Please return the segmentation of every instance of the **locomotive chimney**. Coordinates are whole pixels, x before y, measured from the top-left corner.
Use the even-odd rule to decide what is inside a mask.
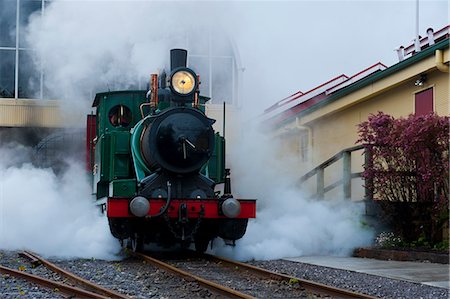
[[[171,71],[172,71],[177,68],[182,67],[186,67],[187,63],[187,50],[183,49],[171,49],[170,52],[170,57]]]

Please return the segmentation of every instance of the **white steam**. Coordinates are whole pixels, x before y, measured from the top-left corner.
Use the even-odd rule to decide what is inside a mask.
[[[72,163],[68,170],[62,175],[58,176],[50,169],[39,169],[28,163],[11,163],[9,159],[1,159],[0,167],[0,249],[13,250],[19,250],[26,249],[35,251],[46,256],[58,256],[96,258],[113,258],[120,249],[118,242],[110,234],[106,220],[93,205],[91,198],[91,188],[81,167]],[[24,150],[17,147],[13,149],[0,149],[0,155],[5,158],[12,157],[18,162],[18,150]]]
[[[373,232],[361,223],[364,210],[363,204],[346,201],[336,198],[330,201],[309,200],[307,195],[303,194],[295,185],[299,177],[298,163],[292,155],[279,155],[287,152],[278,146],[276,140],[256,130],[249,129],[242,141],[237,147],[232,149],[232,182],[233,190],[240,198],[257,198],[257,218],[249,222],[246,234],[243,239],[239,240],[235,248],[220,246],[220,242],[214,243],[220,247],[214,252],[241,260],[260,259],[271,259],[309,255],[349,255],[354,248],[370,244],[373,239]]]
[[[44,86],[52,98],[63,99],[71,118],[75,115],[79,122],[89,110],[94,94],[101,91],[129,89],[146,89],[150,74],[168,68],[170,48],[189,48],[187,37],[187,33],[200,28],[214,16],[214,9],[210,9],[208,5],[199,6],[181,2],[174,3],[135,1],[63,1],[52,1],[46,9],[43,17],[36,13],[30,20],[27,32],[27,43],[36,50],[35,63],[38,70],[41,66],[45,75]],[[194,18],[193,14],[203,14],[204,18]]]

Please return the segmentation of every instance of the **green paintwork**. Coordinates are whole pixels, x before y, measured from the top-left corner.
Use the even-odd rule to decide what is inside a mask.
[[[142,181],[146,175],[150,174],[151,172],[147,167],[141,154],[140,147],[140,137],[144,128],[144,123],[148,116],[137,123],[133,130],[131,134],[131,142],[130,142],[134,168],[136,178],[138,182]]]
[[[140,104],[147,102],[146,97],[147,91],[138,90],[136,91],[117,91],[100,93],[96,95],[93,106],[97,108],[97,140],[95,148],[94,192],[98,199],[109,196],[132,197],[136,194],[137,183],[152,173],[146,165],[140,151],[140,137],[146,122],[151,116],[141,117]],[[202,173],[212,179],[217,183],[223,183],[225,174],[225,140],[216,132],[215,139],[215,149],[211,158],[202,170]],[[117,105],[123,105],[131,111],[131,122],[126,126],[113,126],[109,119],[109,112]],[[201,95],[199,99],[200,105],[199,110],[205,112],[205,103],[210,99]],[[169,103],[160,100],[158,104],[158,111],[162,111],[170,107]],[[148,106],[144,106],[144,112],[149,112]]]
[[[225,182],[225,139],[217,133],[215,135],[215,145],[214,152],[211,157],[207,164],[202,168],[201,173],[213,180],[218,184]]]
[[[136,191],[136,180],[134,179],[117,179],[119,180],[114,180],[109,184],[110,192],[115,197],[132,197],[135,195]]]
[[[94,174],[94,184],[96,184],[96,194],[97,198],[102,198],[109,195],[110,188],[110,182],[115,186],[115,181],[120,181],[124,179],[131,179],[134,183],[134,169],[132,162],[130,148],[130,130],[137,122],[141,120],[140,105],[146,101],[146,91],[118,91],[116,92],[110,92],[100,93],[96,95],[93,106],[97,108],[97,143],[95,147],[95,162],[97,166],[97,174]],[[118,105],[122,105],[131,110],[131,121],[129,125],[124,127],[120,126],[113,126],[110,122],[108,116],[111,109]],[[134,193],[136,189],[136,185],[130,190]]]
[[[108,131],[128,131],[142,118],[140,112],[140,104],[146,102],[146,91],[140,90],[135,91],[120,91],[100,93],[96,95],[93,106],[97,108],[97,136],[100,136]],[[130,109],[132,116],[131,123],[125,127],[115,127],[109,122],[108,115],[110,109],[118,105],[123,105]]]

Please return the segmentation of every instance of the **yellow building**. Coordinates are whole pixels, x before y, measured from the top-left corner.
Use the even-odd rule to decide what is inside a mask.
[[[418,43],[398,48],[399,62],[390,67],[378,63],[350,77],[342,75],[327,82],[305,93],[298,92],[287,98],[280,101],[265,111],[263,120],[273,128],[273,134],[282,140],[285,149],[297,157],[300,170],[299,177],[306,174],[301,180],[310,192],[329,197],[343,197],[361,201],[364,197],[363,181],[358,176],[364,162],[363,150],[354,150],[358,138],[357,125],[368,119],[369,114],[375,114],[379,111],[398,117],[406,116],[412,113],[426,113],[433,111],[439,115],[450,115],[449,97],[449,26],[435,32],[429,28],[426,36]],[[344,150],[352,148],[349,152]]]

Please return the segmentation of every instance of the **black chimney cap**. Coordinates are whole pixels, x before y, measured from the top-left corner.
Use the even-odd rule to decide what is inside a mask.
[[[187,50],[183,49],[171,49],[170,52],[170,59],[171,71],[172,71],[177,68],[182,67],[186,67],[187,65]]]

